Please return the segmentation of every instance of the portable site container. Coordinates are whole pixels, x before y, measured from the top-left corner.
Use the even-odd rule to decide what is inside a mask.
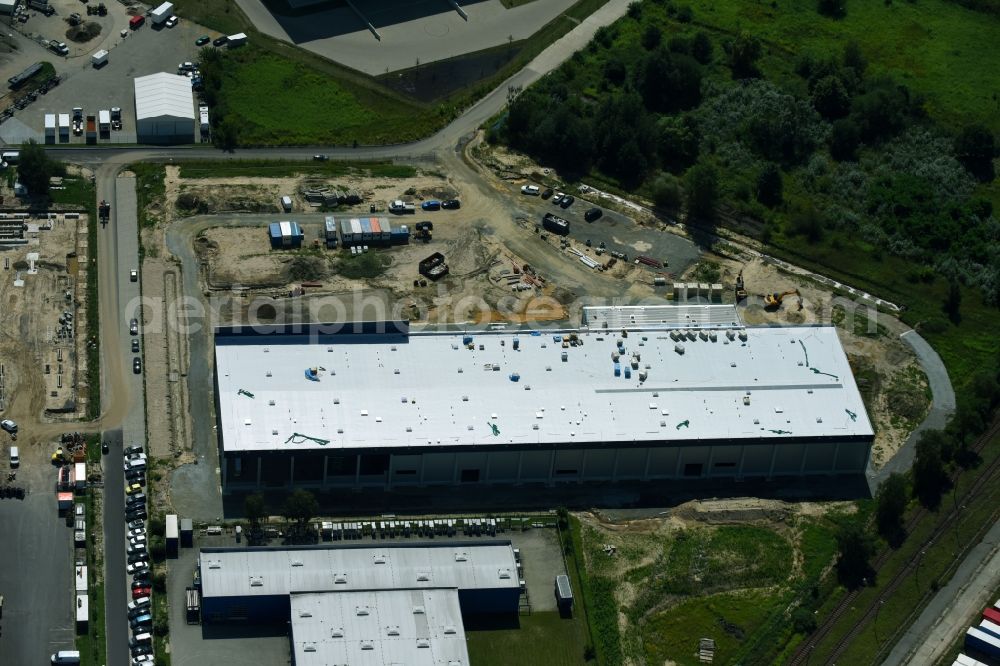
[[[111,116],[109,108],[104,110],[99,110],[99,128],[102,133],[109,132],[111,127]]]
[[[76,594],[76,623],[78,631],[85,631],[87,628],[89,617],[89,598],[87,593]]]
[[[270,223],[268,227],[269,238],[272,249],[282,248],[282,236],[280,224],[275,222],[276,223]]]
[[[180,519],[180,543],[181,547],[193,547],[193,521],[189,518]]]
[[[247,42],[247,35],[244,33],[239,33],[232,35],[228,36],[227,47],[237,47],[243,45]]]
[[[374,218],[369,218],[370,226],[371,226],[372,240],[381,240],[381,228],[379,220],[380,219],[372,217]]]
[[[166,555],[169,557],[177,557],[179,548],[179,540],[178,517],[176,514],[167,514],[165,520]]]
[[[1000,611],[993,608],[985,608],[982,614],[982,618],[985,620],[989,620],[999,625],[1000,625]]]
[[[75,591],[78,593],[87,593],[88,575],[88,569],[86,565],[75,566]]]
[[[355,242],[360,242],[362,239],[362,228],[360,220],[356,218],[350,219],[353,236]]]
[[[964,644],[967,649],[982,653],[990,656],[994,658],[1000,657],[1000,639],[985,631],[977,627],[970,627],[966,632]]]
[[[989,620],[982,620],[979,625],[979,628],[999,638],[1000,638],[1000,625],[998,625]]]
[[[335,220],[333,216],[326,216],[325,219],[325,237],[328,241],[331,238],[336,238],[337,232]]]
[[[70,115],[67,113],[59,113],[58,116],[58,122],[59,132],[60,136],[64,136],[68,137],[70,130]]]
[[[44,114],[45,136],[48,139],[54,139],[56,132],[56,114]]]
[[[557,600],[557,605],[560,611],[564,613],[572,612],[574,599],[569,579],[567,575],[557,575],[555,581],[555,589]]]
[[[81,462],[82,463],[75,463],[74,468],[74,485],[77,490],[83,490],[86,486],[86,464]]]
[[[292,200],[288,195],[282,196],[280,201],[282,208],[285,212],[291,212],[293,204]]]
[[[372,226],[371,222],[369,218],[362,218],[360,222],[362,230],[362,241],[368,241],[372,240]]]
[[[345,246],[354,242],[354,234],[350,219],[342,219],[340,222],[340,229],[341,241]]]

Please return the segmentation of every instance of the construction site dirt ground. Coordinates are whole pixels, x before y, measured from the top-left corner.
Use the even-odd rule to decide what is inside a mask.
[[[58,433],[74,429],[68,422],[83,416],[86,407],[85,358],[85,309],[87,246],[87,215],[71,220],[58,213],[51,221],[35,218],[25,219],[27,244],[18,246],[0,245],[0,341],[0,418],[15,420],[19,426],[18,441],[23,465],[47,463],[51,450],[39,444],[53,442]],[[3,433],[4,462],[10,441]],[[37,260],[28,262],[31,254],[37,254]],[[36,272],[29,271],[32,262]]]
[[[193,211],[214,216],[218,223],[198,234],[196,246],[206,265],[207,288],[228,290],[237,285],[250,291],[284,297],[303,282],[317,285],[304,290],[310,295],[337,294],[359,289],[385,289],[411,320],[434,322],[566,319],[583,298],[638,300],[654,295],[652,274],[644,267],[622,262],[604,273],[586,267],[553,236],[538,232],[537,223],[522,207],[508,203],[511,196],[483,196],[478,188],[461,186],[436,173],[418,173],[416,177],[397,179],[348,175],[322,182],[313,177],[268,178],[182,179],[178,167],[167,167],[165,194],[153,217],[170,221]],[[408,246],[368,250],[374,257],[355,258],[342,249],[327,251],[322,242],[323,218],[330,213],[337,217],[370,215],[370,204],[383,211],[387,202],[397,198],[418,202],[431,198],[459,198],[463,206],[457,211],[421,212],[415,215],[391,216],[393,223],[413,226],[421,219],[433,222],[433,240],[426,244],[412,238]],[[358,190],[364,198],[363,204],[338,208],[336,213],[312,212],[300,192],[319,185]],[[295,251],[271,251],[266,223],[279,219],[297,220],[305,233],[304,247]],[[418,262],[433,252],[443,253],[451,274],[442,281],[419,286]],[[568,246],[599,261],[596,247],[587,247],[583,239],[568,239]],[[293,214],[280,213],[277,203],[282,195],[293,196]],[[644,245],[627,240],[627,229],[614,231],[626,248]],[[517,280],[527,264],[531,276]],[[366,278],[350,277],[358,272],[375,274]],[[370,264],[359,270],[349,264]]]

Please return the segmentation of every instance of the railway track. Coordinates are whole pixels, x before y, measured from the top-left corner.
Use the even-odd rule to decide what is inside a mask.
[[[881,604],[897,590],[919,565],[920,559],[913,559],[897,572],[881,591],[850,630],[837,642],[825,663],[835,663],[854,639],[874,620]],[[810,647],[824,640],[847,611],[851,609],[862,589],[849,591],[819,628],[801,644],[788,662],[786,666],[800,666],[808,661],[812,651]],[[1000,468],[1000,456],[985,468],[965,494],[966,498],[973,496],[996,479]],[[958,519],[958,511],[954,506],[922,545],[927,546],[936,541],[950,529],[954,520]],[[988,441],[1000,432],[1000,420],[995,420],[989,429],[977,441],[973,448],[978,453],[983,449]],[[921,507],[905,523],[906,530],[909,534],[929,511]],[[891,555],[893,549],[885,548],[878,555],[872,565],[876,575]],[[950,478],[954,483],[960,473]]]

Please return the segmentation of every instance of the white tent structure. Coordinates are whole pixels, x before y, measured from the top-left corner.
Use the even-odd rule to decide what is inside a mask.
[[[186,77],[162,72],[134,79],[137,132],[138,143],[166,144],[173,143],[194,143],[195,111],[190,79]]]

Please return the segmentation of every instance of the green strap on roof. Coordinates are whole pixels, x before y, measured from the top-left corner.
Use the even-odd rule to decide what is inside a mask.
[[[678,431],[681,427],[685,427],[688,428],[690,424],[688,419],[685,420],[677,424],[676,429],[678,429]]]
[[[323,446],[329,444],[330,440],[314,437],[299,433],[293,433],[285,442],[285,444],[292,443],[302,443],[308,440]]]
[[[243,395],[252,399],[256,398],[254,394],[245,390],[241,388],[241,389],[238,390],[238,395]]]

